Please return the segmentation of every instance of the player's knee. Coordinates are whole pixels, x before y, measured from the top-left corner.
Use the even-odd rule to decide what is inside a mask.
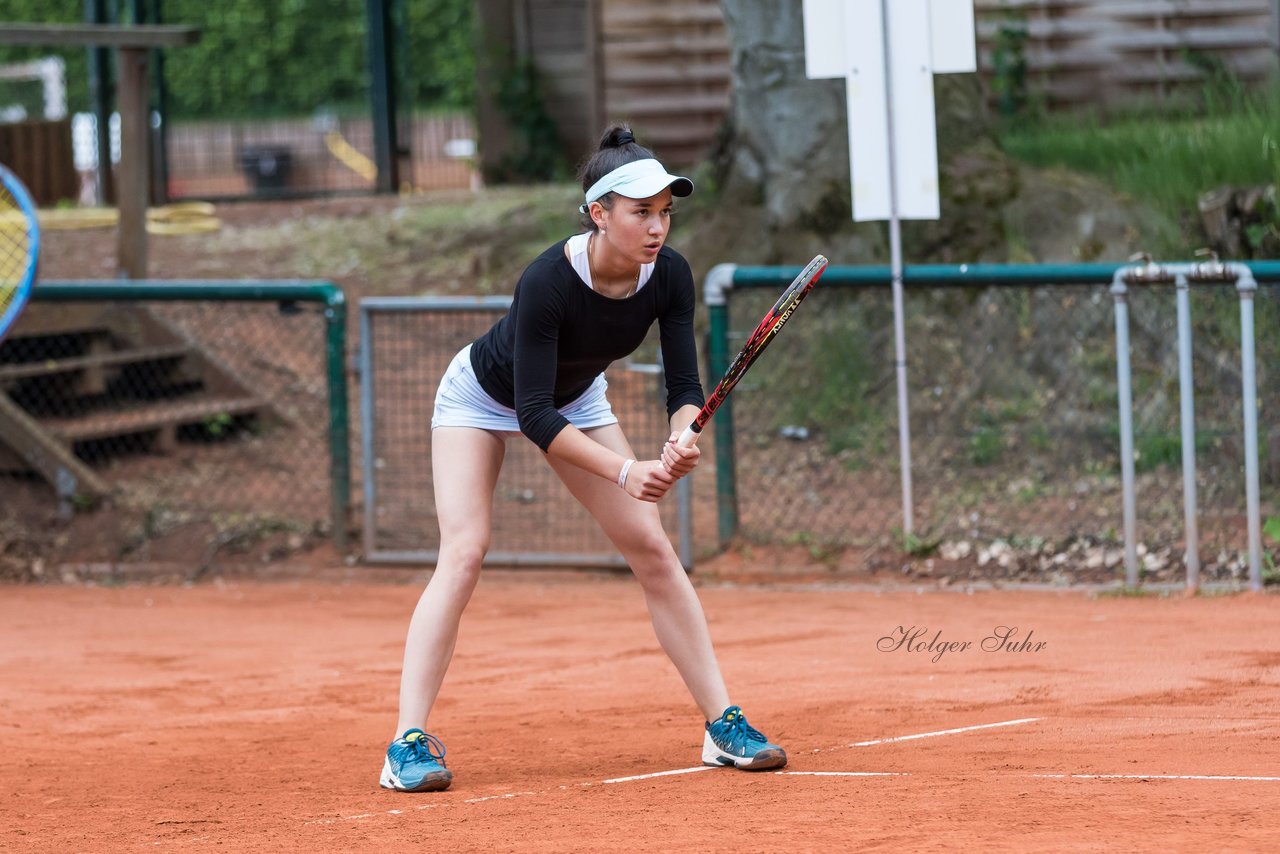
[[[656,535],[647,536],[636,543],[628,553],[628,558],[633,572],[644,586],[659,586],[667,584],[683,570],[665,533],[660,532]]]
[[[452,571],[473,578],[479,574],[489,547],[488,540],[470,539],[463,539],[458,541],[442,542],[437,563],[438,568],[448,567]]]
[[[647,529],[633,538],[633,551],[642,559],[646,561],[664,560],[674,553],[670,540],[665,532],[658,526],[651,529]]]

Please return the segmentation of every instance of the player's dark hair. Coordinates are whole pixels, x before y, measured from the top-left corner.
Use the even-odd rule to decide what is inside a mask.
[[[584,193],[602,177],[625,164],[639,160],[656,158],[652,151],[636,142],[634,135],[627,125],[619,123],[608,127],[602,135],[598,148],[583,165],[578,174]],[[606,210],[611,210],[617,195],[610,191],[597,200]],[[582,225],[593,232],[597,227],[589,214],[583,212]]]

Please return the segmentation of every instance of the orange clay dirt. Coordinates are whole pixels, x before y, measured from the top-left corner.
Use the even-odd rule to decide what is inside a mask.
[[[431,730],[446,742],[456,783],[447,793],[406,795],[377,788],[382,755],[393,726],[402,640],[424,573],[353,569],[310,580],[215,580],[194,586],[8,586],[0,599],[0,851],[341,851],[1212,850],[1271,851],[1280,837],[1280,653],[1275,596],[1123,598],[1068,592],[708,587],[700,589],[731,691],[755,725],[789,749],[788,774],[725,770],[642,777],[699,766],[702,721],[652,635],[639,586],[624,576],[497,572],[487,574],[473,599]],[[1016,627],[1020,651],[980,649],[999,626]],[[928,629],[903,644],[901,628]]]

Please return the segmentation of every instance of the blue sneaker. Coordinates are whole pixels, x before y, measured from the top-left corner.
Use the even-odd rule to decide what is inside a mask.
[[[707,723],[702,757],[703,764],[717,766],[731,766],[747,770],[764,770],[784,767],[788,761],[785,751],[777,745],[769,742],[763,734],[749,725],[740,707],[731,705],[717,721]]]
[[[414,728],[406,731],[403,736],[393,741],[388,748],[380,781],[382,787],[395,790],[412,792],[445,790],[450,786],[453,775],[444,764],[445,748],[438,738]]]

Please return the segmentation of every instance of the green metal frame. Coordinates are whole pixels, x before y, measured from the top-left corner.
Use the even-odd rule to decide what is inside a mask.
[[[341,551],[346,549],[351,487],[348,387],[345,365],[347,308],[344,292],[332,282],[279,280],[271,281],[119,280],[105,281],[46,281],[33,288],[30,299],[53,302],[132,301],[310,302],[323,304],[326,324],[326,370],[329,401],[329,431],[332,529],[335,544]]]
[[[910,265],[903,268],[904,287],[1044,286],[1055,285],[1111,285],[1118,270],[1130,264],[1100,263],[1034,265],[969,264],[955,265]],[[716,270],[707,276],[707,306],[709,317],[708,368],[714,382],[725,373],[733,356],[728,347],[729,315],[727,293],[741,288],[781,288],[790,283],[800,271],[800,267],[762,267],[733,267],[727,288],[722,283],[714,297],[710,293],[710,284]],[[730,396],[717,411],[715,421],[718,537],[722,547],[732,540],[738,529],[738,518],[732,401]],[[891,286],[893,273],[888,265],[870,266],[829,266],[821,279],[820,286],[866,287]],[[1246,264],[1259,282],[1280,282],[1280,261],[1257,261]]]

